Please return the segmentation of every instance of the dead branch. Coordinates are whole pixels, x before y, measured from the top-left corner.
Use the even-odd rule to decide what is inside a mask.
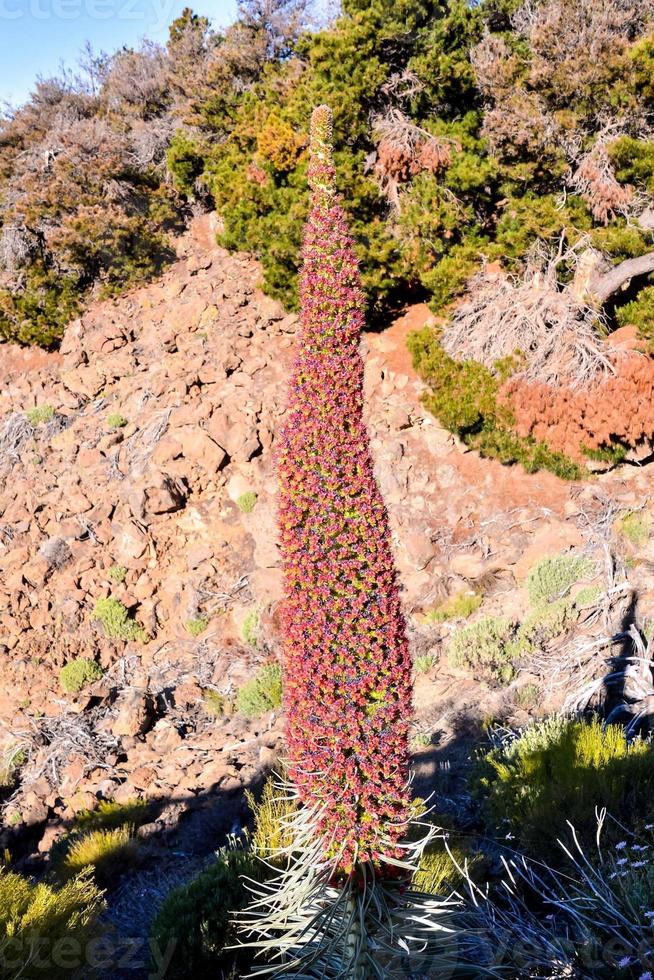
[[[649,252],[644,255],[625,260],[606,272],[592,278],[589,287],[589,297],[597,307],[603,306],[614,293],[628,285],[635,276],[642,276],[654,271],[654,252]]]

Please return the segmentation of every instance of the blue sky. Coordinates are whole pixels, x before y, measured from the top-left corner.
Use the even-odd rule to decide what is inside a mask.
[[[166,40],[168,26],[186,5],[208,17],[216,27],[230,23],[235,16],[236,0],[149,0],[0,0],[0,106],[5,100],[17,105],[26,99],[38,75],[48,76],[57,72],[62,61],[68,66],[73,67],[85,42],[90,41],[94,49],[109,53],[124,45],[136,45],[143,36],[162,42]]]

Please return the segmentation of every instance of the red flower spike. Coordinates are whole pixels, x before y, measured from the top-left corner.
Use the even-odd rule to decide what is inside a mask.
[[[358,266],[344,211],[336,194],[331,142],[331,111],[323,105],[313,112],[308,177],[313,196],[304,238],[303,265],[300,276],[301,330],[278,459],[280,540],[285,572],[286,598],[282,615],[287,733],[292,777],[305,804],[324,806],[320,830],[341,852],[340,872],[351,872],[355,853],[358,861],[384,865],[384,857],[395,857],[410,813],[408,734],[412,695],[410,660],[391,547],[387,513],[375,478],[363,416],[363,363],[358,349],[365,307]]]

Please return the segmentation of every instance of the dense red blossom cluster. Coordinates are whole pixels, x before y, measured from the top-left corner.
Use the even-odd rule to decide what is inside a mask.
[[[574,390],[566,386],[556,387],[519,378],[509,380],[500,391],[501,398],[509,407],[515,420],[515,428],[520,436],[532,436],[536,439],[580,462],[588,460],[584,450],[599,450],[617,443],[640,448],[654,442],[654,358],[645,355],[633,354],[616,360],[616,373],[590,386]]]
[[[330,140],[331,120],[329,109],[320,106],[313,114],[309,177],[313,200],[305,232],[301,278],[301,335],[291,383],[287,418],[279,454],[279,526],[287,592],[282,615],[288,746],[292,775],[306,804],[321,807],[319,832],[324,836],[326,854],[340,854],[339,869],[347,873],[360,862],[384,863],[405,831],[410,809],[408,786],[408,722],[411,715],[411,664],[394,567],[387,513],[374,476],[363,412],[363,365],[358,348],[365,310],[357,261],[344,213],[335,193]]]

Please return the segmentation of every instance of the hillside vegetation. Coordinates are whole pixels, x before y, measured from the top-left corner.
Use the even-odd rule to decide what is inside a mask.
[[[308,201],[305,181],[308,107],[324,100],[334,106],[336,158],[363,265],[370,305],[379,311],[420,291],[439,309],[461,291],[484,261],[493,260],[518,273],[535,243],[563,243],[556,279],[563,284],[572,274],[581,240],[612,264],[651,250],[650,194],[654,185],[652,2],[613,0],[599,8],[588,0],[527,2],[485,0],[481,4],[344,0],[339,19],[320,30],[306,30],[305,0],[241,0],[238,21],[221,35],[188,9],[172,26],[166,48],[152,44],[108,56],[88,51],[79,72],[37,82],[31,100],[0,123],[1,329],[3,336],[48,345],[56,342],[65,320],[91,287],[110,293],[153,273],[167,257],[166,231],[185,218],[190,206],[214,203],[224,220],[223,245],[253,252],[263,261],[265,288],[292,309],[296,304],[296,277],[301,229]],[[652,290],[644,282],[617,316],[652,332]]]
[[[320,28],[310,22],[306,0],[240,0],[236,22],[220,34],[188,8],[171,26],[166,47],[149,43],[108,56],[87,51],[79,72],[39,81],[29,102],[0,120],[0,337],[56,347],[66,323],[91,296],[109,296],[152,276],[171,258],[170,235],[200,209],[215,208],[221,217],[220,244],[260,259],[264,289],[291,310],[296,309],[300,236],[307,209],[306,173],[309,106],[324,102],[333,106],[339,183],[354,232],[372,324],[413,298],[425,299],[446,321],[412,340],[415,365],[432,389],[426,403],[445,426],[483,453],[575,478],[589,461],[597,468],[652,452],[654,363],[646,354],[654,338],[653,242],[654,144],[654,2],[610,0],[600,7],[589,0],[501,0],[426,2],[343,0],[338,17]],[[617,350],[610,335],[620,325],[623,330]]]

